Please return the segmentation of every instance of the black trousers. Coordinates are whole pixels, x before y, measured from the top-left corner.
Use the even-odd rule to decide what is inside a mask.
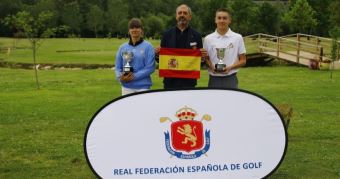
[[[196,86],[197,82],[197,80],[195,79],[179,78],[164,78],[163,83],[164,85],[164,89],[170,89],[187,88],[194,88]]]

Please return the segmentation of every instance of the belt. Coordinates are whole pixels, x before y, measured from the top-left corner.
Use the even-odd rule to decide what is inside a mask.
[[[223,76],[215,76],[210,74],[210,76],[215,77],[222,77],[220,78],[225,77],[229,77],[236,76],[237,73],[234,73],[229,75]]]

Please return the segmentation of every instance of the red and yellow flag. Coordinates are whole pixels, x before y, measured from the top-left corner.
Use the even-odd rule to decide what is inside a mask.
[[[200,70],[201,58],[201,54],[200,50],[196,49],[188,49],[166,48],[161,48],[160,50],[159,63],[159,76],[161,77],[180,78],[193,78],[197,79],[200,78]]]

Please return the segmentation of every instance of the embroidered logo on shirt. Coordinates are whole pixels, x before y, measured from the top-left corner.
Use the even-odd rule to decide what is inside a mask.
[[[234,43],[230,43],[227,47],[227,49],[232,49],[234,47],[233,44]]]

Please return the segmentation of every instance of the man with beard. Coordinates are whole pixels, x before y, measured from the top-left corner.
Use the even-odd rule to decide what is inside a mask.
[[[190,8],[187,4],[183,4],[178,6],[176,10],[176,17],[177,25],[171,28],[164,33],[162,37],[160,47],[162,48],[169,48],[200,49],[203,57],[207,56],[207,52],[203,48],[202,42],[202,38],[200,34],[195,30],[188,25],[192,17],[192,13]],[[197,79],[185,78],[164,78],[163,83],[164,89],[183,88],[191,88],[195,87],[197,83]],[[160,48],[155,49],[157,55],[159,55]]]

